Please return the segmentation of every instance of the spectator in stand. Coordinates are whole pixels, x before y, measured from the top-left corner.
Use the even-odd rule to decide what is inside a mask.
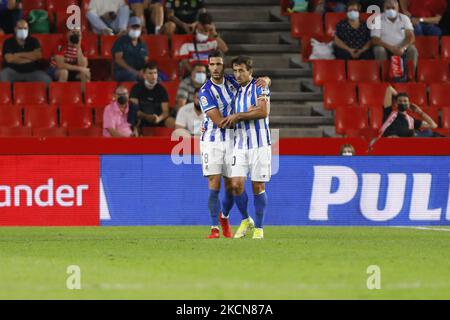
[[[10,34],[14,33],[14,29],[17,23],[22,17],[22,12],[20,4],[17,0],[0,0],[0,34]]]
[[[188,103],[194,102],[194,95],[196,90],[200,88],[206,82],[207,78],[207,71],[206,66],[200,63],[194,64],[194,66],[190,76],[181,81],[178,89],[176,98],[177,102],[177,110]]]
[[[87,14],[87,18],[91,25],[94,32],[98,34],[111,35],[117,34],[125,36],[130,15],[130,10],[128,5],[126,5],[125,0],[90,0]]]
[[[361,6],[358,1],[350,0],[348,4],[347,13],[347,19],[344,20],[338,23],[336,27],[336,31],[334,39],[334,52],[337,59],[343,59],[347,60],[354,59],[362,59],[364,60],[373,59],[373,55],[371,51],[371,40],[370,31],[368,28],[366,23],[360,19],[360,14]]]
[[[136,17],[132,17],[129,22],[128,34],[124,35],[117,39],[112,48],[112,54],[114,61],[114,80],[120,82],[128,82],[137,81],[144,78],[142,71],[148,60],[148,50],[145,42],[141,40],[142,28],[142,24],[140,18]]]
[[[83,52],[81,28],[75,28],[67,32],[67,39],[58,44],[54,50],[51,60],[51,65],[48,72],[52,79],[56,81],[63,82],[81,80],[82,83],[89,82],[91,77],[90,69],[88,67],[88,61]]]
[[[136,106],[131,103],[130,104],[128,90],[123,85],[116,88],[114,100],[105,108],[103,118],[103,136],[108,137],[127,137],[138,136],[137,130],[135,126],[136,124],[136,116],[137,110]]]
[[[187,137],[200,135],[201,131],[200,131],[204,116],[200,107],[198,94],[200,89],[196,87],[194,95],[194,101],[182,107],[178,113],[176,119],[176,128],[179,136]]]
[[[355,151],[354,147],[350,144],[345,144],[341,146],[340,153],[341,156],[353,156],[355,155]]]
[[[195,27],[199,13],[206,12],[204,0],[188,1],[190,0],[166,0],[165,4],[166,8],[165,16],[167,17],[168,22],[164,26],[164,33],[170,35],[175,33],[178,34],[189,34],[194,32]]]
[[[429,137],[434,135],[431,129],[437,128],[437,124],[417,105],[410,103],[409,96],[405,93],[399,93],[390,85],[386,90],[385,94],[383,124],[380,130],[380,136],[385,137],[412,137],[414,136]],[[408,109],[420,116],[424,120],[417,120],[408,114]],[[394,99],[397,105],[396,111],[393,108]]]
[[[144,127],[165,126],[171,128],[175,128],[175,118],[170,117],[168,93],[164,87],[158,83],[158,68],[156,63],[150,62],[144,67],[144,81],[137,84],[132,88],[130,98],[133,103],[139,107],[139,110],[137,114],[139,130]]]
[[[164,11],[163,0],[127,0],[135,16],[139,17],[143,23],[144,29],[149,34],[151,29],[154,29],[154,34],[159,34],[161,33],[164,21]],[[148,11],[150,15],[151,24],[147,21],[146,16],[146,11]]]
[[[362,0],[360,1],[362,8],[362,12],[367,12],[367,9],[371,6],[378,6],[379,10],[380,13],[383,9],[384,4],[384,0]]]
[[[408,63],[408,61],[414,61],[414,70],[417,67],[418,53],[417,49],[414,45],[415,40],[414,29],[409,17],[403,14],[399,13],[399,4],[397,0],[385,0],[384,5],[384,12],[381,16],[381,28],[372,30],[371,33],[372,39],[372,43],[374,46],[374,53],[376,60],[385,61],[392,55],[404,57]]]
[[[184,43],[180,49],[180,55],[185,59],[181,62],[182,68],[190,73],[192,70],[193,65],[199,62],[207,66],[208,64],[208,58],[209,54],[217,50],[221,51],[222,53],[226,53],[228,49],[227,45],[217,32],[215,25],[212,21],[211,15],[207,13],[201,13],[199,16],[199,20],[195,27],[193,42]]]
[[[402,9],[402,12],[410,18],[414,27],[414,34],[420,36],[442,36],[442,29],[438,26],[447,8],[447,0],[423,0],[419,1],[409,0],[400,0],[400,4]]]
[[[42,52],[40,44],[36,38],[28,36],[29,31],[28,24],[25,20],[18,20],[15,30],[15,36],[7,39],[3,45],[4,68],[0,73],[0,82],[46,82],[48,85],[51,81],[51,78],[43,71],[39,70],[39,66],[38,62],[42,57]]]

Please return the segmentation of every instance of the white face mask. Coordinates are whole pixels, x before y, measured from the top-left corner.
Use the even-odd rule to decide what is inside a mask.
[[[209,38],[209,36],[198,32],[196,34],[196,38],[198,42],[206,42]]]
[[[391,19],[393,19],[397,17],[398,13],[395,9],[390,9],[386,10],[386,16]]]
[[[28,36],[29,30],[27,29],[19,29],[16,31],[16,35],[17,39],[21,40],[25,40]]]
[[[150,89],[153,89],[157,83],[157,81],[156,81],[153,83],[151,83],[147,80],[145,80],[145,86]]]
[[[197,72],[199,73],[196,73],[194,77],[194,81],[199,84],[203,84],[205,83],[207,78],[206,73],[202,72]]]
[[[341,154],[343,155],[341,156],[352,156],[354,155],[350,152],[345,152]]]
[[[352,11],[354,10],[347,12],[347,16],[349,20],[355,20],[359,19],[359,12],[357,11]]]
[[[131,29],[128,34],[130,38],[135,39],[139,38],[141,35],[141,30],[139,29],[135,30],[137,29]]]

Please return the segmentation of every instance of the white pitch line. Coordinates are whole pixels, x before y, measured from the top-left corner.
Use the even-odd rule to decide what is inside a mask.
[[[395,226],[395,228],[412,229],[420,230],[437,231],[446,232],[450,232],[450,228],[444,228],[426,227],[417,227],[399,226]]]

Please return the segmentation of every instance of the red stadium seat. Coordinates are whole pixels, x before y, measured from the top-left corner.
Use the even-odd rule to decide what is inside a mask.
[[[0,126],[5,127],[18,127],[22,126],[22,109],[16,106],[9,105],[5,105],[0,107]]]
[[[442,109],[442,118],[441,116],[442,122],[442,128],[446,130],[446,135],[448,135],[450,131],[450,107],[446,107]]]
[[[438,59],[439,57],[439,37],[435,36],[416,36],[415,39],[415,45],[418,51],[420,59]]]
[[[0,137],[31,137],[32,135],[32,129],[27,127],[0,127]]]
[[[175,129],[163,127],[146,127],[144,128],[143,129],[143,136],[151,136],[170,137]]]
[[[68,107],[66,108],[60,108],[60,123],[61,127],[71,129],[75,128],[77,129],[84,128],[88,128],[92,127],[93,123],[93,113],[91,108]]]
[[[449,81],[449,65],[448,61],[442,60],[419,60],[418,64],[417,73],[417,78],[419,82],[424,82],[428,84],[438,82],[445,82]]]
[[[79,1],[77,0],[46,0],[47,2],[47,10],[49,11],[53,11],[62,12],[60,11],[66,12],[68,6],[69,7],[71,5],[79,5]]]
[[[315,38],[314,39],[320,42],[328,43],[332,41],[333,41],[333,37],[325,35],[321,36],[307,37],[309,36],[302,37],[301,42],[301,49],[302,61],[307,62],[311,61],[310,60],[309,58],[312,53],[312,50],[311,39]]]
[[[359,102],[360,106],[365,108],[372,107],[376,107],[381,108],[384,104],[384,98],[386,89],[389,85],[386,83],[360,83],[358,86],[359,98]]]
[[[427,88],[426,84],[422,83],[413,83],[409,82],[411,83],[396,83],[393,85],[396,90],[401,93],[406,93],[409,95],[410,99],[411,102],[416,104],[420,106],[428,106],[427,92]]]
[[[177,80],[173,81],[163,82],[160,84],[166,89],[169,96],[169,105],[171,108],[175,106],[176,104],[176,94],[178,90],[179,85],[179,81]]]
[[[354,82],[380,82],[380,66],[378,61],[374,60],[370,60],[366,61],[362,60],[348,60],[347,63],[347,80]]]
[[[87,58],[97,58],[99,57],[98,48],[98,35],[93,33],[86,32],[82,34],[82,44],[84,48],[85,52],[83,53],[85,54]]]
[[[104,107],[108,105],[112,100],[117,86],[117,82],[91,82],[86,84],[85,101],[87,106]]]
[[[287,0],[281,0],[280,3],[280,14],[284,16],[287,16],[291,14],[286,10],[289,8],[289,2],[291,1]]]
[[[46,10],[47,10],[47,5],[46,0],[21,0],[23,12],[23,17],[26,18],[31,10],[35,9]]]
[[[345,60],[313,60],[313,69],[314,85],[322,86],[326,82],[345,81],[346,77],[345,66]]]
[[[139,82],[120,82],[122,83],[117,83],[127,88],[129,93],[131,93],[132,88]]]
[[[68,132],[68,136],[88,137],[99,137],[103,136],[103,129],[101,128],[94,128],[70,129],[69,127]]]
[[[94,108],[94,118],[95,126],[101,128],[102,128],[103,124],[103,116],[105,108],[103,107],[98,107]]]
[[[59,128],[53,127],[55,128],[33,128],[32,130],[34,138],[35,137],[66,137],[67,135],[67,129],[63,128]]]
[[[33,34],[32,36],[38,39],[42,49],[42,57],[44,60],[48,60],[51,58],[52,54],[56,47],[64,39],[65,35],[61,34]]]
[[[325,34],[329,36],[334,36],[335,32],[336,26],[339,22],[347,18],[346,13],[338,13],[330,12],[325,14]]]
[[[439,108],[444,106],[448,106],[450,103],[450,83],[434,83],[430,85],[429,89],[430,107],[435,108]]]
[[[172,57],[176,59],[180,59],[180,49],[184,43],[193,42],[193,36],[191,35],[173,35],[171,41],[172,41],[171,45],[171,49]]]
[[[385,60],[387,61],[382,62],[381,66],[382,68],[382,77],[383,81],[390,82],[392,81],[389,74],[390,68],[390,64],[389,60]],[[408,81],[410,82],[414,82],[415,80],[415,74],[414,65],[413,61],[409,61],[407,65]]]
[[[296,38],[300,38],[304,36],[309,36],[313,37],[316,36],[320,36],[324,34],[323,27],[323,19],[321,14],[315,13],[293,13],[291,16],[291,33],[292,37]]]
[[[109,36],[103,35],[101,36],[100,37],[100,56],[103,58],[112,59],[112,55],[111,50],[115,42],[118,38],[118,36]]]
[[[154,60],[154,59],[158,59],[163,57],[167,57],[170,53],[169,49],[168,36],[164,35],[146,35],[142,37],[143,40],[147,45],[148,50],[149,54],[149,59]]]
[[[450,36],[443,36],[441,39],[441,55],[442,59],[450,60]]]
[[[336,133],[341,135],[345,135],[347,130],[361,130],[367,128],[368,124],[368,113],[367,109],[357,107],[353,108],[345,107],[340,107],[336,109],[335,118]]]
[[[82,87],[80,82],[68,82],[64,83],[56,82],[52,82],[50,85],[49,96],[49,100],[50,104],[59,105],[71,104],[72,105],[83,105],[82,96]]]
[[[369,120],[370,128],[375,130],[379,130],[383,124],[383,120],[384,108],[382,107],[373,107],[369,108],[369,116],[370,122]]]
[[[26,82],[22,83],[17,81],[14,85],[14,102],[16,105],[37,104],[47,104],[47,93],[46,84],[43,82]]]
[[[57,113],[55,107],[43,107],[39,108],[24,108],[25,116],[25,126],[33,128],[53,128],[57,127]]]
[[[177,80],[178,78],[178,64],[175,59],[170,58],[166,57],[168,58],[161,58],[157,60],[156,61],[159,70],[163,72],[168,76],[169,80]]]
[[[352,83],[340,82],[329,82],[325,83],[323,91],[324,95],[324,103],[325,109],[331,110],[337,107],[357,107],[356,90],[356,85]]]
[[[0,105],[10,104],[12,103],[11,88],[11,84],[8,82],[0,82]]]

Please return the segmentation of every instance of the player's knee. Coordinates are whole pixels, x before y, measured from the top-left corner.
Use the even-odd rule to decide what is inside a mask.
[[[233,181],[232,184],[232,193],[237,196],[237,195],[241,195],[244,191],[244,185],[239,181]]]
[[[253,187],[253,193],[256,195],[260,194],[265,191],[265,184],[263,183],[253,183],[252,189]]]

